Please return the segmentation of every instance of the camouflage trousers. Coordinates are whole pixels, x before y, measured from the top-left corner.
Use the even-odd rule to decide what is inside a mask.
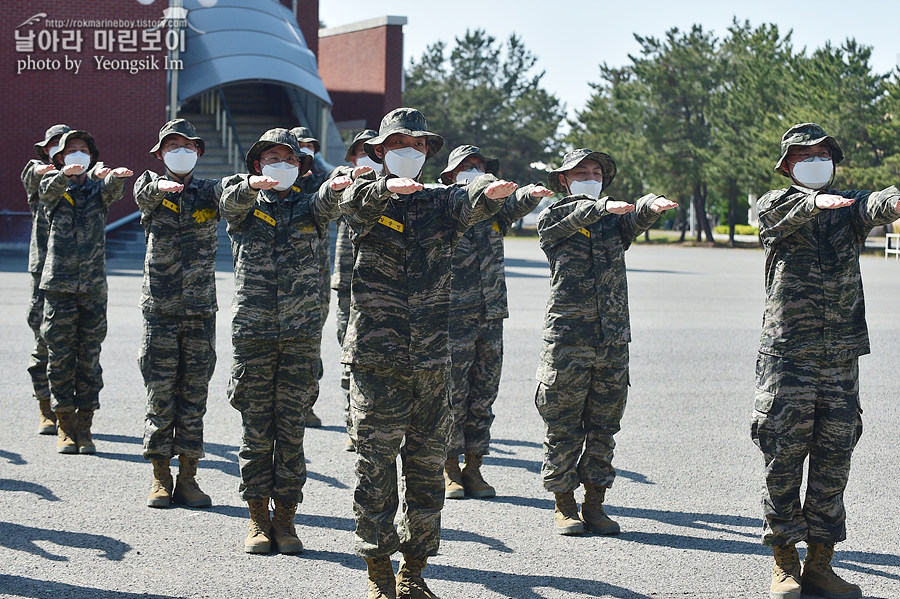
[[[385,557],[399,550],[405,554],[422,557],[437,555],[440,538],[440,520],[444,499],[443,465],[446,459],[447,437],[450,421],[449,396],[449,367],[434,370],[376,369],[352,365],[351,370],[351,436],[356,444],[357,460],[355,470],[357,479],[353,503],[356,526],[356,554],[362,557]],[[396,461],[398,454],[401,458],[402,476],[405,486],[398,532],[393,523],[400,502]]]
[[[169,459],[175,455],[183,455],[198,459],[203,457],[203,418],[206,412],[209,381],[214,371],[216,360],[216,317],[214,313],[205,317],[178,317],[144,313],[143,334],[137,362],[147,391],[147,400],[143,441],[143,458]]]
[[[629,356],[627,344],[601,346],[597,347],[565,345],[544,342],[537,377],[538,382],[535,403],[546,427],[542,476],[545,489],[552,492],[567,492],[575,490],[580,484],[589,483],[603,487],[611,487],[615,477],[615,471],[611,464],[615,445],[614,434],[620,430],[620,422],[625,409],[629,382]]]
[[[38,400],[50,400],[49,384],[47,376],[48,351],[46,343],[43,339],[40,332],[43,318],[44,304],[44,291],[39,288],[42,273],[32,273],[31,292],[27,321],[34,334],[35,342],[27,369],[32,381],[34,398]]]
[[[47,374],[51,398],[51,407],[56,412],[72,412],[78,409],[92,411],[99,409],[99,393],[103,386],[102,371],[99,360],[101,345],[107,334],[107,299],[105,293],[100,296],[47,291],[45,295],[43,320],[40,334],[47,344],[48,352]]]
[[[452,359],[452,385],[451,392],[452,422],[449,440],[448,459],[463,453],[468,454],[485,455],[489,453],[490,429],[494,416],[492,408],[498,394],[503,358],[503,319],[486,320],[482,313],[450,318],[450,343]]]
[[[763,544],[768,545],[795,544],[800,541],[829,543],[845,540],[846,534],[843,496],[848,480],[852,452],[863,431],[858,390],[858,359],[837,363],[798,362],[760,353],[757,363],[757,388],[755,394],[755,409],[751,425],[751,438],[763,453],[765,462],[765,486],[762,499],[764,517]],[[804,473],[804,460],[809,457],[806,497],[801,507],[800,489]]]
[[[307,475],[303,446],[306,415],[318,395],[319,359],[319,340],[259,340],[233,339],[233,357],[231,377],[228,388],[228,395],[231,405],[242,413],[242,441],[239,453],[239,463],[241,476],[240,495],[243,500],[258,500],[270,497],[284,503],[298,503],[302,501],[302,491]]]
[[[338,344],[342,346],[348,325],[350,309],[350,289],[337,289],[336,323]],[[350,419],[350,364],[342,364],[342,370],[340,383],[345,399],[344,413],[347,427],[349,432],[351,424]]]

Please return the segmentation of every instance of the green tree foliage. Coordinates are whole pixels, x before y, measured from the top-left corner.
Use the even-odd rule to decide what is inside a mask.
[[[870,63],[871,48],[849,39],[839,46],[827,42],[811,52],[793,50],[790,32],[782,34],[775,25],[766,24],[753,28],[749,23],[735,20],[722,40],[695,24],[690,31],[670,30],[660,39],[635,35],[641,50],[623,67],[600,66],[600,82],[593,84],[594,93],[582,111],[577,112],[566,141],[572,147],[587,146],[612,153],[621,166],[613,194],[629,200],[647,190],[664,194],[685,206],[692,201],[699,221],[697,241],[703,232],[712,240],[706,213],[722,214],[731,226],[743,221],[746,194],[760,195],[767,190],[787,185],[789,181],[772,170],[779,154],[781,135],[794,123],[817,122],[838,139],[847,155],[834,180],[837,187],[879,190],[900,180],[900,72],[884,75],[873,73]]]
[[[403,104],[423,111],[430,130],[445,137],[445,148],[425,165],[423,181],[434,181],[445,166],[448,152],[458,145],[471,144],[479,146],[485,155],[500,158],[502,177],[521,183],[543,182],[544,174],[529,167],[534,162],[552,162],[559,154],[558,129],[564,117],[564,108],[558,99],[540,86],[544,72],[534,70],[537,58],[527,50],[519,37],[512,34],[503,45],[482,30],[476,29],[455,40],[455,44],[450,50],[442,40],[430,45],[418,60],[413,59],[407,71]]]

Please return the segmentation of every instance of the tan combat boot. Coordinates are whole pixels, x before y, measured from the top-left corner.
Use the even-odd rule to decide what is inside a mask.
[[[770,592],[770,599],[800,599],[801,595],[799,555],[794,545],[775,545],[773,551],[775,562],[773,568]]]
[[[211,498],[201,490],[195,478],[197,470],[198,459],[189,457],[185,455],[179,455],[179,470],[172,495],[172,501],[189,507],[211,507]]]
[[[378,558],[364,558],[367,566],[368,582],[368,586],[367,599],[397,599],[395,577],[389,557],[380,557]]]
[[[462,483],[465,491],[465,495],[477,498],[490,498],[496,496],[495,489],[485,481],[480,470],[483,458],[481,455],[471,454],[465,454],[465,465],[461,471],[462,479]]]
[[[268,498],[259,500],[249,500],[248,503],[250,516],[249,529],[244,548],[246,553],[261,554],[266,554],[270,552],[271,548],[270,536],[271,534],[271,524],[268,506],[269,502]]]
[[[585,496],[581,511],[581,518],[592,532],[603,535],[612,535],[620,533],[620,528],[619,524],[608,517],[604,511],[603,504],[605,497],[606,488],[589,483],[585,483]]]
[[[305,420],[305,427],[310,428],[318,428],[322,426],[322,421],[313,411],[311,407],[306,415]]]
[[[78,453],[83,454],[96,454],[96,448],[92,438],[91,429],[94,412],[92,411],[79,409],[77,413],[76,436],[76,441],[78,449]]]
[[[303,549],[302,543],[298,537],[293,521],[297,507],[297,503],[289,504],[284,504],[275,499],[274,506],[274,514],[272,520],[271,537],[275,542],[280,553],[285,554],[294,554],[301,553]]]
[[[427,558],[411,556],[404,554],[398,570],[396,585],[396,599],[439,599],[427,586],[422,576],[422,572],[426,566]]]
[[[147,499],[147,507],[168,508],[171,504],[173,485],[173,481],[170,469],[170,461],[168,458],[162,459],[151,458],[151,462],[153,467],[153,481],[151,489]]]
[[[446,460],[444,469],[445,491],[445,498],[452,499],[459,499],[465,497],[465,490],[463,485],[462,474],[459,465],[458,457],[455,456]]]
[[[57,434],[56,421],[56,416],[51,408],[51,403],[49,399],[41,399],[39,402],[39,407],[40,411],[38,432],[42,435],[53,435]]]
[[[584,533],[584,524],[579,518],[577,506],[574,496],[574,492],[570,491],[571,492],[555,493],[555,512],[554,516],[556,533],[563,535],[580,535]]]
[[[76,414],[73,412],[56,412],[57,424],[57,452],[64,454],[78,454],[78,447],[76,441]]]
[[[830,565],[834,552],[834,543],[808,543],[807,553],[803,564],[802,575],[800,580],[804,594],[818,595],[830,599],[857,599],[863,596],[860,587],[844,580],[835,573]]]

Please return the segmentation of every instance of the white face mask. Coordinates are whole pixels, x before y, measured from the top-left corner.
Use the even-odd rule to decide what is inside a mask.
[[[47,152],[49,158],[52,160],[53,156],[57,153],[59,149],[59,145],[57,144],[58,145],[51,146]]]
[[[78,164],[82,165],[86,169],[90,165],[91,159],[90,155],[82,151],[78,151],[69,154],[64,157],[64,165]]]
[[[392,150],[387,152],[384,157],[384,164],[388,172],[399,177],[410,178],[414,179],[418,176],[426,159],[426,155],[412,147],[406,147],[399,150]]]
[[[299,172],[299,167],[285,162],[262,166],[262,174],[277,180],[278,184],[273,188],[277,191],[283,191],[289,189],[297,179]]]
[[[381,174],[383,167],[381,164],[377,163],[366,155],[358,158],[357,157],[356,164],[357,167],[363,167],[363,166],[372,168],[375,173]]]
[[[802,185],[810,189],[818,190],[825,187],[831,179],[834,172],[834,166],[832,160],[819,157],[811,157],[811,158],[794,164],[792,172],[795,180]]]
[[[595,199],[599,198],[603,186],[601,181],[588,180],[586,181],[569,181],[569,190],[571,195],[583,194]]]
[[[477,177],[486,174],[478,169],[473,168],[468,170],[462,171],[458,174],[456,178],[456,182],[462,184],[467,184]]]
[[[163,156],[164,163],[171,172],[176,174],[183,175],[191,172],[196,164],[198,156],[197,152],[189,150],[186,148],[178,148],[178,149],[166,152]]]
[[[303,154],[311,155],[309,156],[314,156],[315,152],[311,149],[306,147],[300,148],[300,150]]]

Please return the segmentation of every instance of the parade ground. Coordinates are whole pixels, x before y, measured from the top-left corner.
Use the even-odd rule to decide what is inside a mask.
[[[608,513],[622,525],[620,536],[559,537],[553,531],[553,496],[541,487],[543,424],[533,404],[549,269],[535,238],[509,238],[505,244],[510,317],[506,322],[504,369],[484,474],[497,490],[496,499],[446,500],[440,554],[430,560],[423,576],[441,599],[695,598],[735,599],[768,597],[772,552],[760,544],[762,455],[750,440],[756,354],[764,299],[762,250],[636,244],[627,254],[632,331],[630,393],[613,463],[619,476],[607,495]],[[365,598],[365,563],[353,553],[354,453],[346,453],[339,357],[333,309],[325,326],[322,348],[325,372],[315,409],[325,426],[307,430],[305,444],[309,476],[295,523],[305,549],[301,555],[247,555],[243,550],[249,512],[238,496],[240,417],[225,398],[231,363],[230,306],[233,283],[229,256],[219,257],[218,365],[211,382],[205,428],[206,456],[200,463],[198,482],[214,501],[211,509],[146,508],[152,466],[141,457],[145,393],[136,362],[142,322],[138,304],[142,279],[140,258],[109,259],[109,332],[101,353],[105,384],[93,426],[97,455],[57,455],[54,437],[36,435],[38,409],[26,370],[34,338],[26,323],[30,279],[24,254],[0,254],[0,597],[91,599],[188,598]],[[848,541],[838,544],[834,563],[838,573],[862,587],[864,598],[900,598],[900,436],[900,261],[869,254],[861,258],[872,353],[860,359],[860,390],[865,430],[854,455],[846,501]]]

